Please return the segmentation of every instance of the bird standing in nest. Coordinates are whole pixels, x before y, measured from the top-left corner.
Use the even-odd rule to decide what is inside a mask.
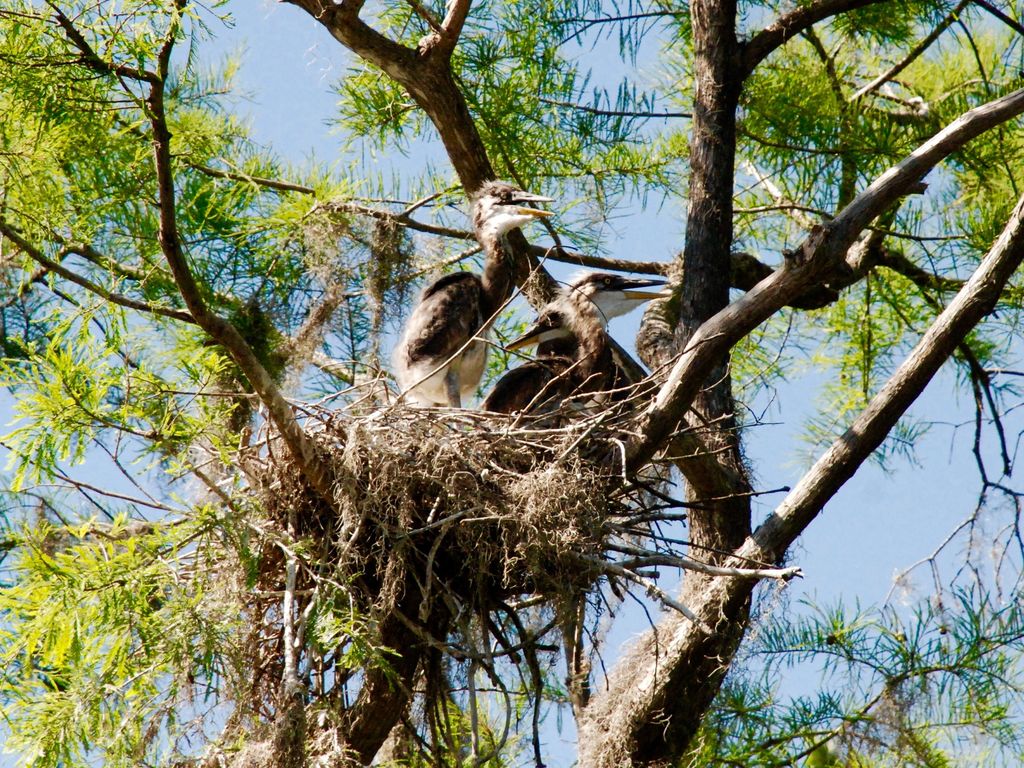
[[[462,397],[472,395],[483,373],[488,350],[485,335],[498,312],[511,295],[513,287],[512,258],[506,238],[507,233],[538,218],[552,216],[551,212],[531,207],[527,203],[552,202],[551,198],[529,193],[503,182],[492,181],[483,185],[473,199],[472,214],[475,234],[485,253],[483,273],[457,272],[443,276],[426,288],[407,322],[393,358],[395,372],[402,390],[413,402],[423,405],[448,405],[461,408]]]
[[[587,273],[575,280],[564,293],[542,309],[535,324],[505,348],[515,351],[534,343],[538,345],[536,358],[506,373],[496,384],[480,406],[483,410],[502,413],[542,409],[574,395],[603,392],[621,385],[622,377],[615,362],[606,329],[609,320],[627,313],[644,302],[669,295],[666,289],[652,292],[639,289],[665,285],[663,280],[629,278],[607,273]]]

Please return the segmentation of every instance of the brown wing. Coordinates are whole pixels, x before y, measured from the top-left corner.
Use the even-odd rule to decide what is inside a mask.
[[[405,351],[409,361],[431,360],[441,362],[454,354],[481,329],[484,319],[480,310],[481,304],[482,288],[479,276],[468,272],[459,272],[442,277],[426,289],[420,301],[407,322],[404,340]]]
[[[572,365],[570,360],[556,357],[530,361],[510,370],[499,379],[481,404],[482,410],[498,413],[510,413],[527,410],[534,411],[540,410],[542,405],[554,398],[559,399],[565,395],[565,387],[555,380]]]

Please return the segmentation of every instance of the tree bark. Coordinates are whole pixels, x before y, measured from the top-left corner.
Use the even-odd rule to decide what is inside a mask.
[[[696,81],[690,149],[690,182],[685,246],[681,258],[679,297],[662,310],[660,343],[652,338],[653,315],[647,316],[646,361],[652,368],[664,363],[676,350],[685,349],[700,326],[728,305],[732,271],[732,212],[737,106],[742,82],[737,69],[739,46],[735,33],[736,3],[732,0],[695,0],[691,5]],[[699,617],[716,631],[708,636],[687,621],[677,628],[692,640],[668,651],[672,664],[645,677],[639,686],[646,692],[626,706],[613,706],[611,711],[598,707],[585,718],[593,724],[608,716],[614,721],[597,727],[629,737],[616,748],[604,740],[604,748],[591,752],[584,739],[579,740],[581,765],[645,765],[662,763],[683,752],[722,683],[727,666],[742,636],[749,605],[749,594],[739,596],[727,612],[703,613]],[[750,533],[749,485],[740,452],[726,349],[717,355],[685,421],[700,447],[697,456],[679,463],[686,482],[686,499],[702,503],[689,514],[689,539],[697,557],[714,562],[740,545]],[[700,605],[710,577],[694,572],[685,574],[680,601],[689,606]],[[663,652],[656,636],[648,637],[635,658],[657,657]]]
[[[701,675],[719,676],[727,667],[742,633],[746,611],[755,582],[749,579],[721,578],[707,580],[699,592],[690,591],[688,604],[701,620],[717,625],[716,634],[704,634],[696,624],[672,615],[640,640],[615,667],[604,692],[591,703],[579,725],[579,764],[588,766],[663,765],[679,760],[684,744],[676,734],[696,731],[706,709],[690,691],[706,687]],[[829,448],[771,515],[725,563],[742,568],[752,561],[782,563],[787,551],[835,493],[881,443],[957,346],[996,304],[1008,280],[1024,260],[1024,196],[998,239],[974,274],[852,426]],[[689,720],[691,728],[683,728],[679,722],[655,723],[649,718],[666,700],[672,705],[673,721]],[[665,726],[664,737],[659,740],[660,727]]]

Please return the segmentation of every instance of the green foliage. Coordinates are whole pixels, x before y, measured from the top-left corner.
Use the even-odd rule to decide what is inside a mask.
[[[233,678],[231,647],[241,619],[239,604],[196,566],[196,551],[209,531],[191,524],[156,526],[146,535],[134,534],[123,516],[107,527],[87,521],[75,527],[61,528],[42,523],[19,530],[16,555],[8,565],[13,583],[0,591],[0,660],[5,670],[0,682],[0,712],[10,728],[7,749],[19,751],[26,765],[85,765],[98,758],[106,765],[135,765],[154,760],[178,739],[193,734],[205,718],[226,675]]]
[[[976,590],[955,592],[949,604],[931,601],[913,610],[849,610],[840,605],[826,610],[808,603],[798,617],[788,620],[789,611],[772,613],[762,619],[741,666],[729,677],[685,765],[793,765],[861,768],[891,766],[993,766],[1017,763],[1024,755],[1024,704],[1019,656],[1024,647],[1024,613],[1018,602],[996,603],[992,597]],[[794,693],[795,684],[785,682],[795,677],[800,680],[820,679],[822,688],[814,693]]]

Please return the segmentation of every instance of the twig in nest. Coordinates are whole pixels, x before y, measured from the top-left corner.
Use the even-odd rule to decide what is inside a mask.
[[[616,564],[581,555],[575,555],[577,559],[603,572],[613,574],[642,586],[649,595],[657,599],[667,606],[677,611],[707,634],[712,634],[714,630],[682,603],[673,598],[650,580]]]
[[[788,581],[794,578],[802,578],[803,574],[800,567],[775,568],[741,568],[718,566],[684,557],[655,552],[623,545],[609,544],[608,548],[635,556],[631,560],[618,562],[621,567],[629,569],[646,566],[664,565],[703,573],[708,575],[760,579],[774,579],[782,581]]]

